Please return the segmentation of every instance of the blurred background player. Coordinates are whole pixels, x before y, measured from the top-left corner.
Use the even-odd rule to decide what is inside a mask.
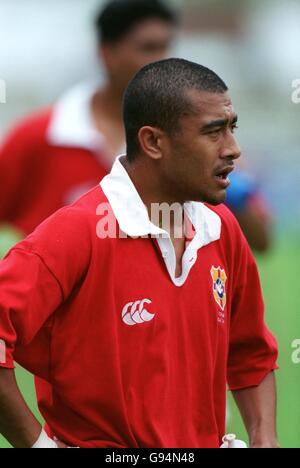
[[[30,233],[45,219],[63,206],[70,204],[95,185],[109,172],[117,155],[123,152],[125,142],[121,110],[124,90],[135,73],[146,64],[165,58],[169,55],[178,22],[178,15],[160,0],[113,0],[107,4],[97,17],[96,23],[99,57],[103,62],[106,73],[105,81],[83,83],[70,90],[52,107],[27,117],[10,132],[0,149],[0,222],[2,226],[0,237],[0,256],[22,236]],[[259,251],[267,251],[270,241],[270,224],[263,198],[259,193],[257,185],[254,180],[241,170],[232,177],[227,203],[237,217],[252,248]]]
[[[230,175],[231,184],[228,190],[226,202],[227,205],[235,215],[251,247],[258,252],[263,253],[269,250],[272,242],[272,233],[273,225],[271,211],[261,191],[258,183],[254,176],[248,171],[242,167],[238,167],[236,172]]]
[[[138,70],[147,64],[167,57],[174,36],[177,19],[176,14],[159,0],[117,0],[109,3],[99,15],[96,21],[96,27],[99,46],[99,57],[103,60],[106,71],[106,80],[102,83],[84,83],[69,91],[51,108],[28,117],[17,126],[5,140],[0,153],[0,223],[14,226],[23,234],[28,234],[46,218],[61,207],[70,203],[98,183],[109,172],[116,157],[125,148],[125,138],[122,120],[122,100],[124,91],[129,81]]]

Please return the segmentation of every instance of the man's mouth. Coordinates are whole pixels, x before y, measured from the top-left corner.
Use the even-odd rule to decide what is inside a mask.
[[[217,171],[215,174],[215,178],[217,181],[219,186],[223,188],[223,189],[227,189],[230,185],[230,181],[228,177],[230,173],[234,170],[234,167],[232,166],[228,167],[226,167]]]

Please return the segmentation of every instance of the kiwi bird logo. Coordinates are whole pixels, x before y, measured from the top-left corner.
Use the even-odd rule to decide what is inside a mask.
[[[213,292],[214,298],[217,303],[222,310],[224,311],[226,306],[227,301],[226,288],[227,277],[224,269],[221,269],[221,267],[215,268],[217,267],[212,267],[211,270],[211,276],[213,280]]]
[[[132,326],[149,322],[154,319],[155,315],[148,312],[145,308],[145,304],[151,305],[152,301],[148,299],[143,300],[129,303],[125,305],[122,312],[122,316],[123,322],[127,325]]]

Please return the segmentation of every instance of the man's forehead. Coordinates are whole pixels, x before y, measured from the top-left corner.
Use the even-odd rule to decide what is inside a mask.
[[[192,111],[193,114],[198,115],[204,120],[211,120],[225,118],[229,118],[235,115],[234,107],[230,96],[228,91],[222,93],[220,92],[213,92],[193,90],[187,91],[187,95],[191,103]]]

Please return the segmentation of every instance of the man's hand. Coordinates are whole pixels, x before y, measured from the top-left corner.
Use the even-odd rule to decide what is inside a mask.
[[[251,448],[254,449],[278,449],[280,448],[279,444],[277,440],[272,441],[262,441],[252,444],[251,443]]]
[[[280,448],[278,441],[276,436],[273,436],[273,437],[268,434],[265,433],[268,431],[253,431],[250,440],[250,447],[255,449],[259,449],[263,448],[267,449],[269,448],[273,449],[276,448],[276,449]]]

